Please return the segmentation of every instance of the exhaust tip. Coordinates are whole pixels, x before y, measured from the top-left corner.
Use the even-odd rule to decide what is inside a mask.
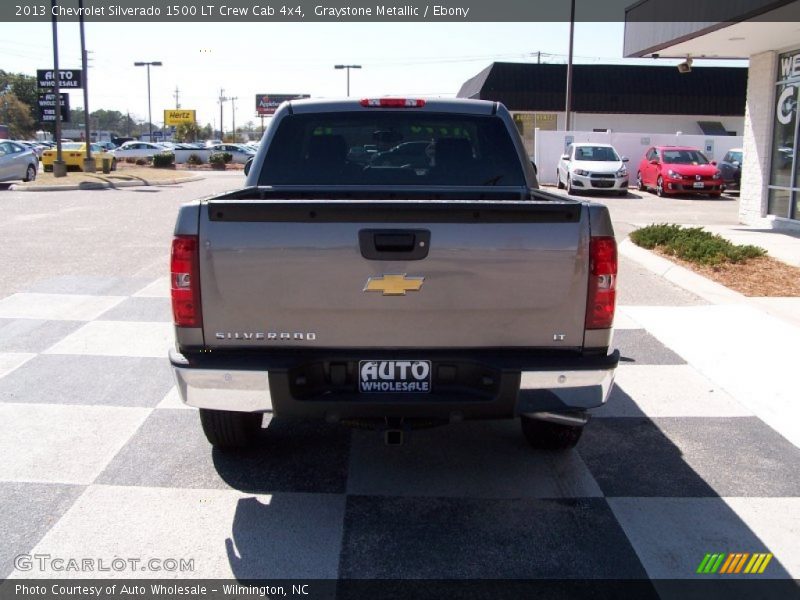
[[[384,439],[385,445],[390,446],[401,446],[404,442],[404,433],[402,430],[393,429],[384,431]]]

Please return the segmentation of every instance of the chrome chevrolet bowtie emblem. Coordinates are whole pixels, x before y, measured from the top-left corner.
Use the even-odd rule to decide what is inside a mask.
[[[701,175],[696,175],[696,180],[699,180],[697,181],[701,180]]]
[[[385,296],[405,296],[408,291],[419,291],[423,285],[424,277],[409,277],[405,274],[389,274],[378,277],[369,277],[363,291],[366,292],[381,292]]]

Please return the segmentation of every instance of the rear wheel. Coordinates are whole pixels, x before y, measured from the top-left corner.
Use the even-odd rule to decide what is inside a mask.
[[[25,177],[23,181],[27,182],[35,180],[36,176],[36,169],[33,165],[29,165],[27,168]]]
[[[560,178],[560,171],[557,170],[557,188],[560,189],[564,189],[564,187],[565,187]]]
[[[663,180],[661,176],[659,176],[657,180],[656,187],[656,192],[657,196],[662,197],[666,196],[665,195],[665,191],[663,185]]]
[[[207,439],[214,447],[224,451],[229,450],[243,449],[251,446],[261,426],[263,417],[262,413],[252,413],[203,409],[199,409],[200,419],[203,430]]]
[[[522,415],[521,420],[522,432],[528,444],[537,449],[554,450],[564,450],[574,448],[578,442],[583,432],[583,426],[577,426],[563,425],[539,420]]]
[[[110,169],[112,171],[116,171],[117,167],[117,162],[115,158],[113,160],[112,158]]]

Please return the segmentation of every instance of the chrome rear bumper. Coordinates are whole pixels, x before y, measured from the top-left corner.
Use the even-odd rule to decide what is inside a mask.
[[[519,372],[519,387],[514,386],[505,397],[496,399],[501,403],[508,401],[508,416],[521,414],[554,422],[563,422],[564,413],[577,413],[600,406],[606,402],[613,385],[616,360],[599,368],[560,370],[553,369]],[[192,365],[182,354],[172,351],[170,357],[180,396],[185,405],[200,408],[231,411],[272,413],[275,405],[270,389],[269,371],[265,369],[235,369],[220,365]],[[296,401],[293,405],[306,405],[310,408],[318,402]],[[376,404],[364,403],[364,407],[374,411]],[[457,411],[458,407],[448,403],[447,411]],[[334,401],[328,401],[328,408],[333,409]]]

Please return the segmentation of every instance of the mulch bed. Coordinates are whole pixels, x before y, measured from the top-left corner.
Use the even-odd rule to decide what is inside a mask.
[[[725,263],[714,267],[695,264],[664,253],[656,248],[656,253],[682,266],[747,296],[756,297],[800,297],[800,268],[789,265],[770,257],[762,257],[751,259],[741,263]]]

